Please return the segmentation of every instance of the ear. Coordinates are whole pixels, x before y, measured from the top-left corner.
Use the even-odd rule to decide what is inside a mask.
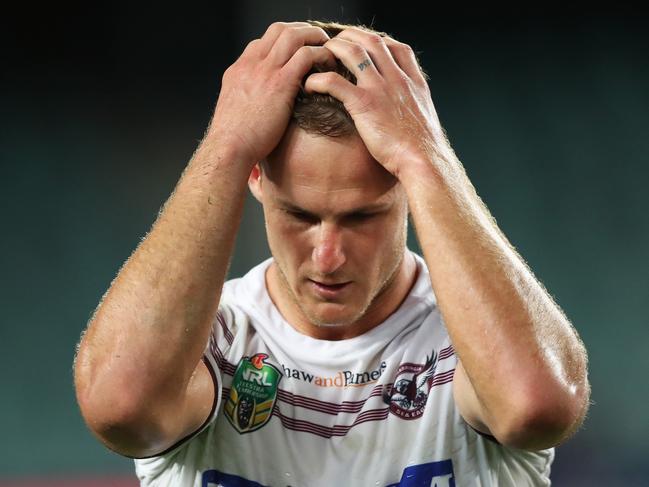
[[[259,163],[256,163],[252,169],[248,181],[248,185],[251,192],[256,199],[262,204],[262,170]]]

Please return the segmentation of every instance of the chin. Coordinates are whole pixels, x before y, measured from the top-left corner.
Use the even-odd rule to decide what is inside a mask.
[[[349,326],[356,322],[361,316],[356,313],[352,314],[348,313],[334,312],[324,312],[320,313],[305,313],[310,321],[316,326],[330,328],[339,327],[337,328]]]
[[[316,321],[312,323],[318,327],[323,328],[327,328],[331,329],[336,328],[343,328],[349,325],[348,323],[344,322],[330,322],[320,321]]]

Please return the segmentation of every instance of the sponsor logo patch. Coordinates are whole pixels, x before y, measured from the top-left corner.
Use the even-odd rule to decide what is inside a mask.
[[[223,473],[217,470],[206,470],[202,475],[201,487],[265,487],[261,484],[254,481],[248,480],[240,476]]]
[[[410,420],[419,418],[423,415],[424,409],[432,383],[437,364],[437,353],[433,350],[432,355],[426,358],[425,364],[419,364],[407,363],[400,365],[397,370],[394,383],[390,386],[384,388],[383,395],[384,402],[389,405],[390,412],[404,419]]]
[[[334,388],[360,387],[373,384],[377,382],[384,372],[387,366],[386,362],[382,361],[376,369],[368,371],[357,372],[348,370],[339,371],[335,375],[329,376],[320,376],[295,368],[291,368],[281,364],[284,376],[288,379],[306,382],[313,384],[319,387]]]
[[[225,415],[233,427],[241,434],[254,431],[265,425],[270,419],[277,396],[278,385],[284,374],[275,365],[266,362],[267,354],[259,353],[249,357],[243,357],[240,361],[233,378],[229,396],[224,406]]]
[[[387,487],[455,487],[455,482],[452,462],[450,459],[441,461],[422,464],[408,467],[403,471],[401,479],[398,483],[388,485]],[[201,482],[201,487],[265,487],[261,484],[236,475],[228,474],[215,470],[208,470],[203,472]]]
[[[451,459],[412,466],[405,468],[399,483],[391,484],[388,487],[455,487],[455,482],[452,463]]]

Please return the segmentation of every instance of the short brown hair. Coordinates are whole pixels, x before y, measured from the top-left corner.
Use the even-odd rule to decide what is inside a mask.
[[[317,93],[307,93],[301,88],[295,101],[292,118],[296,125],[309,133],[333,137],[338,137],[352,135],[356,130],[353,120],[344,106],[342,102],[330,95]],[[310,24],[322,28],[332,38],[342,31],[350,27],[356,27],[384,36],[388,34],[361,25],[349,25],[332,22],[325,22],[313,20],[308,20]],[[356,83],[356,77],[338,60],[336,72],[352,83]],[[317,66],[306,75],[321,71]]]

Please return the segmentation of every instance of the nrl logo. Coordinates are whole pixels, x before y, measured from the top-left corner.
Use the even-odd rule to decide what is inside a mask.
[[[404,419],[416,419],[423,415],[424,409],[428,396],[437,364],[437,354],[434,350],[431,356],[426,358],[426,362],[423,364],[406,363],[399,366],[394,383],[386,387],[383,392],[383,399],[385,403],[389,405],[390,412]]]
[[[224,412],[231,425],[240,433],[246,433],[254,431],[265,425],[270,419],[277,395],[277,386],[283,375],[277,367],[264,361],[268,358],[268,354],[258,353],[251,357],[243,357],[239,363],[233,378],[229,396],[224,406]]]

